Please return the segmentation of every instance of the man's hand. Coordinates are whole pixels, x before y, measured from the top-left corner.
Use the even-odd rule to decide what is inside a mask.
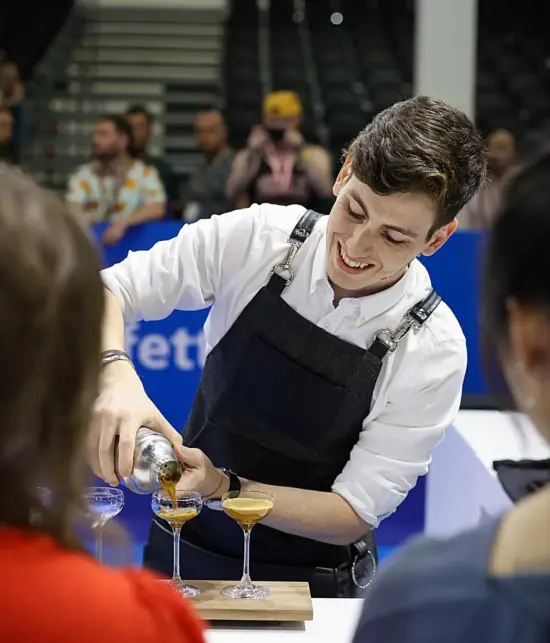
[[[259,125],[255,125],[252,129],[248,139],[247,144],[248,149],[256,151],[262,150],[269,139],[266,131],[263,126]]]
[[[228,490],[229,482],[228,478],[219,469],[215,468],[209,458],[199,449],[183,447],[182,445],[175,450],[182,463],[183,467],[183,474],[177,486],[178,489],[198,492],[205,497],[219,498]]]
[[[285,135],[283,141],[284,144],[288,149],[297,151],[302,148],[306,141],[300,131],[294,129],[290,129],[285,132]]]
[[[115,469],[114,445],[116,436],[119,435],[118,458],[118,469],[123,477],[129,476],[133,468],[133,460],[136,434],[140,427],[145,426],[166,436],[176,449],[181,446],[182,440],[181,436],[164,417],[148,397],[138,376],[130,364],[122,361],[107,364],[104,368],[100,394],[96,402],[93,421],[88,440],[89,459],[94,473],[112,485],[119,484]]]
[[[123,219],[118,219],[113,222],[105,231],[102,237],[102,242],[106,245],[114,245],[118,243],[122,238],[126,232],[128,226],[126,221]]]

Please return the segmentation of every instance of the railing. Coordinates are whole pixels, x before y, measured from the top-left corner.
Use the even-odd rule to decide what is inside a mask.
[[[305,0],[294,0],[295,10],[297,14],[301,18],[298,22],[298,30],[302,47],[307,78],[310,88],[311,96],[313,100],[313,109],[315,117],[317,134],[322,145],[329,148],[329,134],[325,119],[325,109],[321,94],[311,41],[311,34],[308,21]]]
[[[56,96],[67,90],[70,81],[67,77],[67,68],[73,49],[83,34],[90,14],[98,5],[98,0],[77,0],[65,22],[36,68],[27,89],[27,97],[32,117],[30,130],[23,152],[23,164],[30,170],[47,186],[55,187],[56,164],[54,143],[58,130],[58,116],[52,108],[52,101]],[[82,105],[75,98],[77,111],[82,111]],[[42,149],[37,148],[43,143]]]
[[[270,25],[269,10],[270,0],[257,0],[259,12],[259,25],[258,34],[260,73],[260,80],[264,96],[273,90],[272,69],[271,58]]]

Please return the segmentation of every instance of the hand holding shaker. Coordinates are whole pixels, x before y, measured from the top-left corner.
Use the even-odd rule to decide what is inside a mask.
[[[165,436],[146,427],[141,427],[136,434],[136,443],[134,453],[134,465],[131,475],[125,478],[121,476],[118,470],[118,438],[115,447],[115,467],[118,478],[128,489],[138,494],[148,494],[161,489],[163,483],[177,483],[182,476],[182,467],[174,451],[170,442]]]

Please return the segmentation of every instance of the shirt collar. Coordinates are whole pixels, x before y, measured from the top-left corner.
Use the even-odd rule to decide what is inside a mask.
[[[361,316],[370,319],[387,311],[399,302],[408,292],[412,292],[417,279],[418,260],[414,259],[404,276],[393,286],[376,294],[363,297],[343,300],[354,303],[356,308],[360,308]],[[325,226],[316,249],[313,263],[310,290],[311,295],[319,288],[327,289],[332,297],[332,288],[329,283],[326,271],[326,221]]]

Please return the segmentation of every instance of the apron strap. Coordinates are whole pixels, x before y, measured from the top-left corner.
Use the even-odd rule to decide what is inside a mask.
[[[266,287],[277,295],[281,295],[285,287],[291,283],[294,277],[293,271],[291,267],[291,263],[299,249],[311,234],[317,222],[323,215],[312,210],[307,210],[300,219],[289,236],[290,247],[283,261],[277,264],[273,267],[270,279]]]
[[[368,351],[381,360],[388,352],[394,352],[400,342],[407,334],[411,329],[418,330],[427,320],[441,302],[441,297],[432,289],[428,296],[411,308],[405,316],[401,324],[395,332],[386,329],[378,332]]]

